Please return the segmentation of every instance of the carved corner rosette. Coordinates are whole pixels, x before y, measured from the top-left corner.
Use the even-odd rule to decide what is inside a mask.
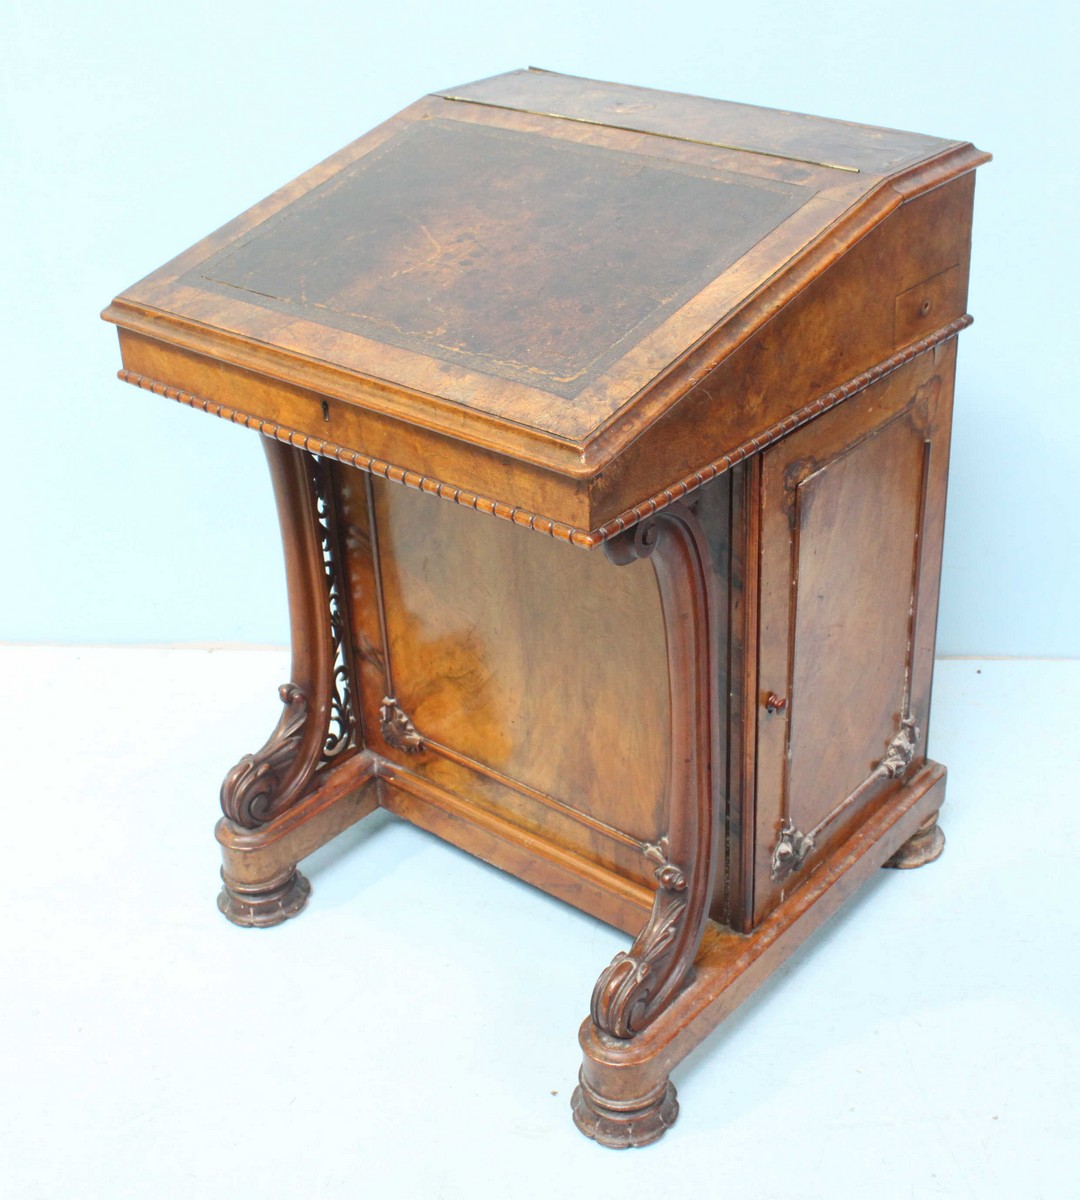
[[[409,717],[394,697],[384,697],[380,710],[380,730],[385,741],[394,748],[406,753],[417,753],[424,749],[424,740]]]
[[[673,955],[688,904],[687,883],[684,871],[668,859],[668,840],[665,836],[658,844],[645,844],[644,856],[656,864],[655,875],[659,886],[650,919],[629,952],[620,952],[600,976],[594,988],[591,1004],[592,1019],[598,1028],[616,1037],[629,1039],[648,1023],[649,1009],[657,991],[664,981],[664,971]]]
[[[221,787],[221,804],[225,817],[246,828],[253,828],[267,821],[274,814],[282,786],[301,748],[309,709],[309,698],[297,684],[287,683],[278,688],[284,709],[276,727],[263,747],[253,754],[245,755],[228,773]]]

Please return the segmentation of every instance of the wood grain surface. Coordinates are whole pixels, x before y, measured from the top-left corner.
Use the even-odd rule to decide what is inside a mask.
[[[273,925],[300,911],[309,893],[297,861],[379,805],[633,935],[633,944],[600,971],[581,1038],[585,1059],[572,1110],[579,1129],[609,1147],[644,1145],[664,1135],[679,1113],[669,1071],[879,866],[920,867],[940,856],[944,769],[926,759],[957,335],[965,328],[975,167],[988,159],[970,144],[532,71],[512,73],[424,98],[119,296],[104,315],[119,326],[124,380],[258,431],[265,439],[281,520],[292,616],[293,678],[282,686],[283,715],[262,749],[243,756],[222,788],[223,913],[239,925]]]

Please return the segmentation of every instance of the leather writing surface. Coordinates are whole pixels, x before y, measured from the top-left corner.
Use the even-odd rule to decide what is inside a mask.
[[[247,237],[188,273],[184,281],[419,353],[570,398],[806,202],[813,188],[500,128],[430,118],[415,123],[254,229]]]

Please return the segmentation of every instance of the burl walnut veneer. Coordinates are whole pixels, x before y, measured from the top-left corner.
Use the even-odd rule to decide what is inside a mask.
[[[119,296],[104,315],[119,327],[124,381],[259,431],[274,481],[286,559],[294,657],[280,719],[264,747],[238,761],[222,785],[223,914],[240,925],[273,925],[300,910],[310,890],[296,863],[379,805],[624,930],[634,943],[600,973],[580,1036],[585,1058],[572,1109],[580,1130],[611,1147],[655,1141],[677,1116],[670,1070],[880,866],[917,867],[940,854],[945,769],[925,757],[957,334],[965,325],[974,169],[989,158],[970,144],[526,70],[427,96]]]

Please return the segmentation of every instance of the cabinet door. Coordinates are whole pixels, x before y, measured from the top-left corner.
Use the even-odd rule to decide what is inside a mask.
[[[948,449],[949,417],[955,342],[919,358],[778,443],[763,455],[760,497],[761,534],[754,913],[757,921],[810,873],[825,854],[841,842],[873,806],[886,802],[925,754]]]

